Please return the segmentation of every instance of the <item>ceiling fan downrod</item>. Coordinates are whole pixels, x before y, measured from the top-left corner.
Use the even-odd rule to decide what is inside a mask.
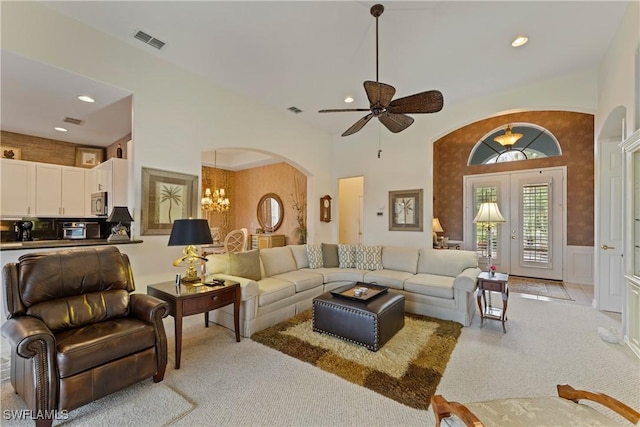
[[[370,11],[371,15],[375,17],[376,23],[376,82],[379,82],[379,64],[378,33],[378,19],[384,11],[384,7],[380,4],[376,4],[371,7]]]

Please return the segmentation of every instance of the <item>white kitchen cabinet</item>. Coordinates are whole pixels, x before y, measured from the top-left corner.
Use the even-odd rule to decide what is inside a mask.
[[[0,213],[3,216],[33,216],[35,211],[35,193],[34,189],[35,179],[35,163],[31,162],[9,159],[0,159],[0,189],[1,193],[0,200],[2,210]]]
[[[87,215],[91,215],[90,202],[91,193],[100,192],[107,192],[107,199],[108,213],[110,214],[114,206],[127,206],[128,202],[128,163],[127,159],[111,158],[89,170],[87,180],[89,189],[88,192]]]
[[[35,187],[36,200],[35,215],[40,217],[44,216],[65,217],[83,217],[85,214],[86,196],[85,185],[85,169],[48,164],[36,164]]]

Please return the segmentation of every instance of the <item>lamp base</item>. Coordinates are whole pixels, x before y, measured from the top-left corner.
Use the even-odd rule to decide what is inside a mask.
[[[124,234],[125,235],[119,234],[111,234],[107,239],[108,242],[128,242],[130,241],[130,237],[128,235]]]
[[[193,267],[193,263],[191,263],[190,268],[186,270],[184,275],[181,279],[183,283],[191,284],[193,286],[199,286],[203,285],[203,284],[200,277],[197,272]]]

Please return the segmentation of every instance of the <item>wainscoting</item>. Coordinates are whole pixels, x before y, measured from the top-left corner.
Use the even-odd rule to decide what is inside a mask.
[[[577,284],[594,285],[594,246],[567,246],[566,250],[564,276],[564,281]]]

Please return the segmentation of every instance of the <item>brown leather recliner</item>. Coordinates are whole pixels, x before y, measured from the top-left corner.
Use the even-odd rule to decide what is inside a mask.
[[[2,326],[2,334],[11,343],[11,381],[15,390],[24,400],[38,426],[51,426],[53,419],[65,411],[71,410],[150,377],[156,382],[163,381],[167,360],[167,340],[162,320],[167,314],[168,307],[165,302],[145,294],[131,293],[136,289],[128,256],[113,246],[26,254],[16,263],[8,263],[3,268],[4,305],[9,319]]]

